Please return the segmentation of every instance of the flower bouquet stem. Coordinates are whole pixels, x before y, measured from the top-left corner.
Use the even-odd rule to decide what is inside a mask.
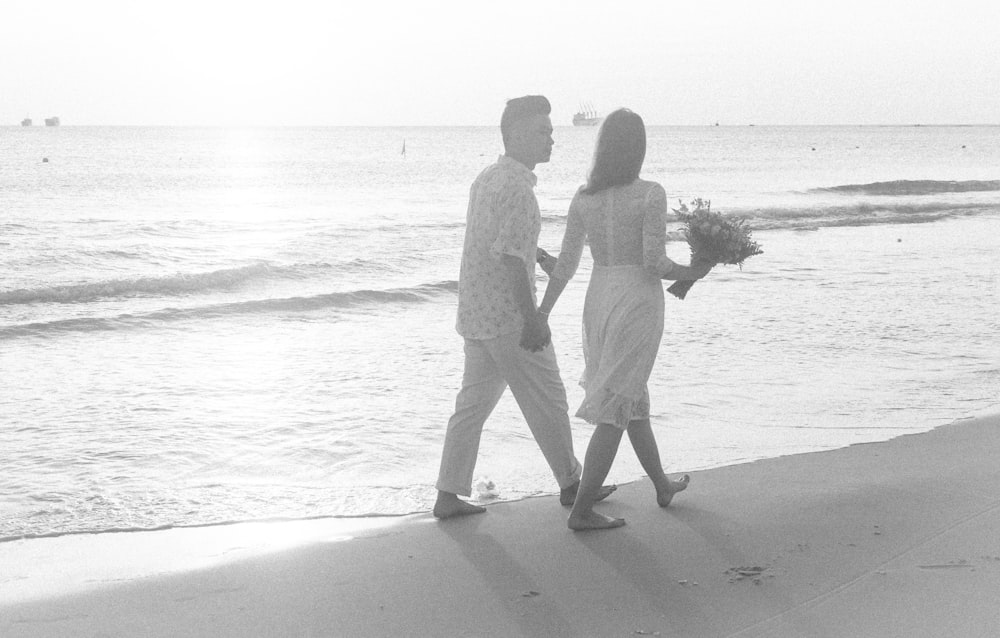
[[[675,282],[666,290],[679,299],[684,299],[687,293],[695,283],[697,279],[682,279]],[[691,261],[692,266],[698,263],[710,264],[713,268],[717,263],[715,260],[705,257],[700,253],[696,252],[693,247]]]
[[[667,291],[679,299],[683,300],[688,292],[694,284],[696,280],[677,280],[667,288]]]

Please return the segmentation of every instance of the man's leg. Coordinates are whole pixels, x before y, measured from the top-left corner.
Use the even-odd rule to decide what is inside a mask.
[[[490,352],[500,374],[510,387],[533,435],[561,489],[575,488],[581,476],[581,466],[574,454],[566,394],[556,360],[554,349],[551,344],[539,352],[529,352],[519,347],[520,334],[513,334],[484,342]]]
[[[483,342],[465,339],[465,360],[462,387],[457,396],[455,411],[448,423],[437,484],[439,492],[433,515],[442,518],[482,512],[483,508],[461,501],[456,495],[470,496],[474,469],[476,464],[483,425],[504,392],[506,385]]]

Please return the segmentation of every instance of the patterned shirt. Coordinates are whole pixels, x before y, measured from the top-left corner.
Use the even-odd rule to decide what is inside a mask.
[[[502,263],[502,255],[511,255],[524,261],[533,299],[535,299],[535,271],[537,242],[541,223],[539,207],[533,189],[537,180],[533,172],[514,159],[501,155],[496,163],[486,168],[471,186],[459,282],[457,330],[463,337],[474,339],[489,339],[521,331],[524,322],[514,294],[514,288]]]

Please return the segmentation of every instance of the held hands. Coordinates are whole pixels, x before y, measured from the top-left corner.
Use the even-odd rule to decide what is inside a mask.
[[[547,322],[547,315],[536,312],[534,316],[525,320],[521,335],[520,343],[520,347],[531,352],[537,352],[542,350],[547,347],[551,340],[551,332]]]

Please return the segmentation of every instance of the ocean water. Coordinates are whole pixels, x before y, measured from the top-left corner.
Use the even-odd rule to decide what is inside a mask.
[[[468,189],[475,176],[502,151],[497,128],[314,128],[238,129],[130,127],[5,128],[0,136],[0,539],[119,529],[140,529],[266,519],[403,514],[430,509],[444,429],[461,379],[462,342],[454,330],[457,278]],[[663,182],[672,203],[703,196],[718,210],[747,218],[765,252],[739,268],[719,267],[682,301],[667,297],[667,329],[650,383],[654,426],[668,471],[684,471],[885,439],[997,409],[1000,404],[1000,265],[1000,127],[650,127],[644,177]],[[557,489],[511,397],[506,396],[486,426],[477,474],[494,482],[499,500],[553,493]],[[540,245],[557,253],[569,201],[586,174],[596,129],[557,127],[552,161],[536,169],[543,222]],[[588,254],[552,316],[554,340],[573,412],[581,401],[580,315],[590,267]],[[629,447],[624,444],[609,480],[634,481],[643,474]],[[573,419],[577,454],[582,458],[592,427]],[[688,251],[674,232],[666,252],[682,263]]]

